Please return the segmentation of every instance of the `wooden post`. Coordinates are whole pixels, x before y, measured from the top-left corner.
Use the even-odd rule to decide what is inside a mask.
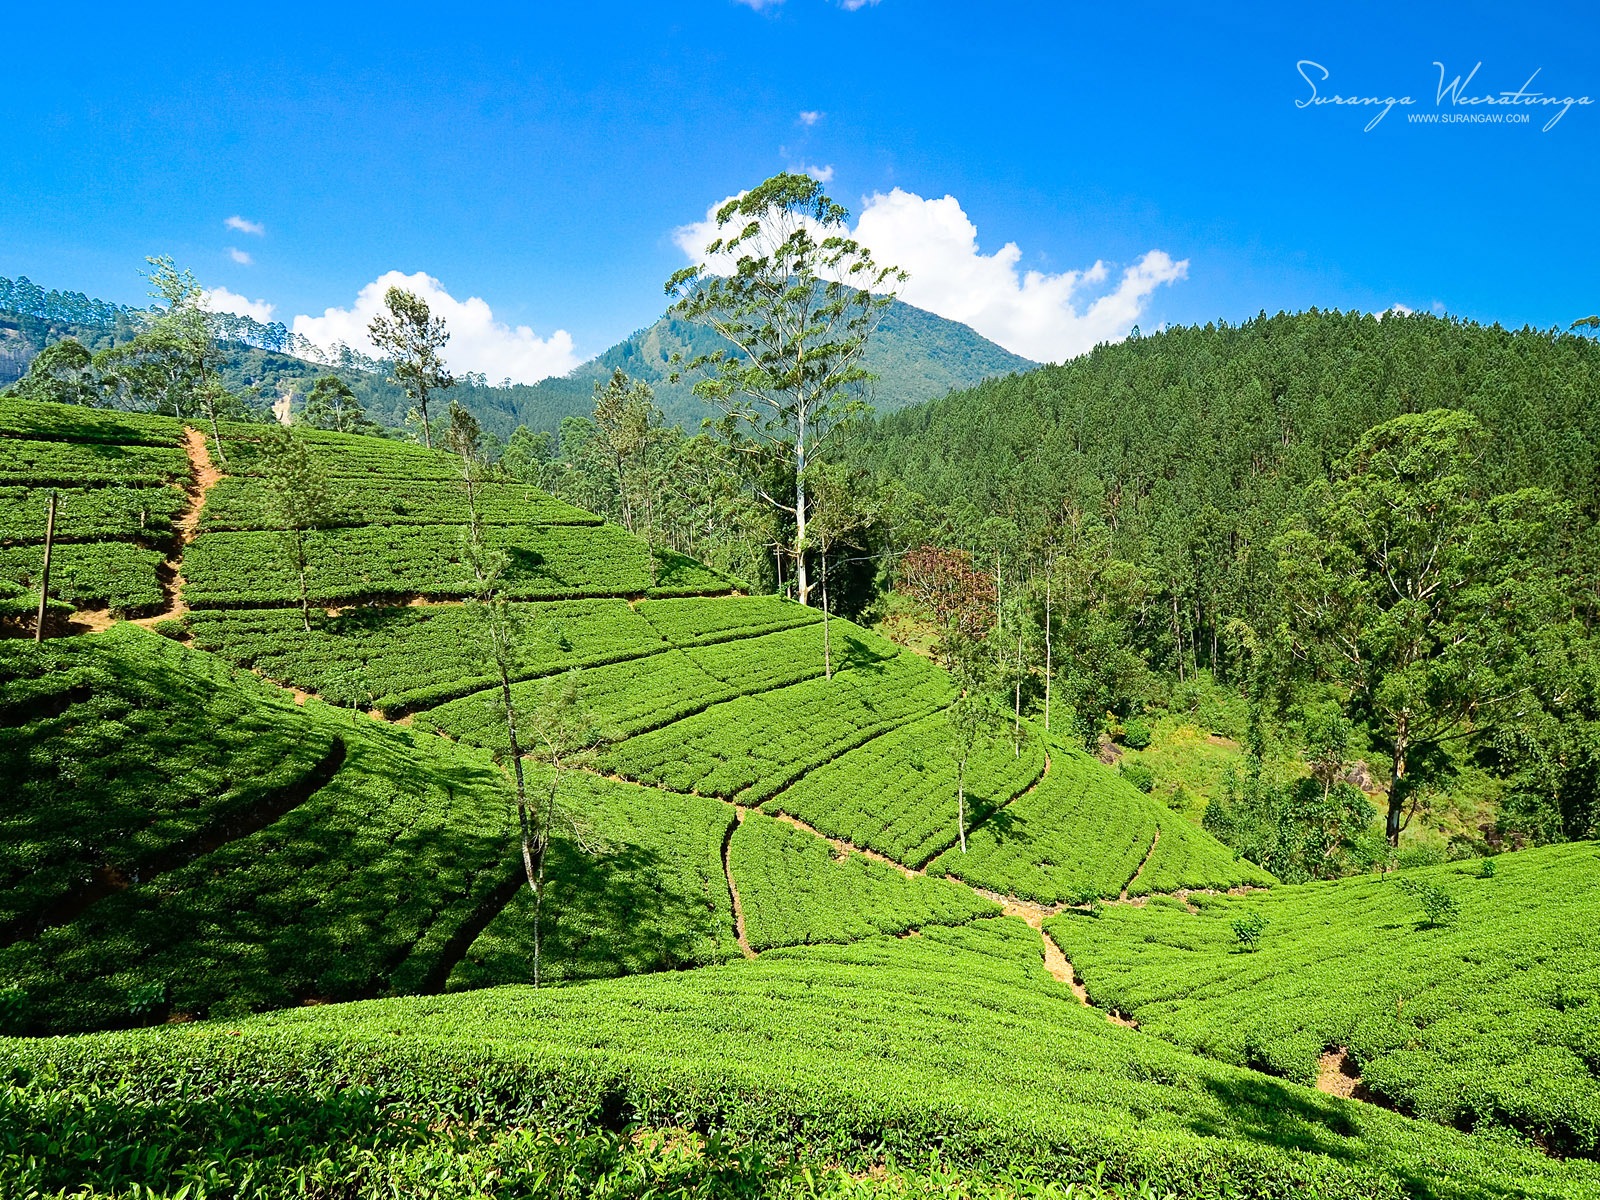
[[[43,565],[41,577],[40,596],[35,638],[36,644],[42,643],[46,618],[49,578],[53,539],[53,532],[57,508],[58,492],[53,489],[50,494],[48,510]]]

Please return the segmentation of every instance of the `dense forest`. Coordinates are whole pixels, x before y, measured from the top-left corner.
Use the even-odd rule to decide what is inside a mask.
[[[998,586],[1017,590],[1018,627],[1039,642],[1047,586],[1052,586],[1055,669],[1067,675],[1057,699],[1076,704],[1087,741],[1171,697],[1172,688],[1217,680],[1251,701],[1251,714],[1230,731],[1263,752],[1276,733],[1302,772],[1315,750],[1318,704],[1341,701],[1363,751],[1404,771],[1409,761],[1377,709],[1405,672],[1434,671],[1406,719],[1447,693],[1459,719],[1411,753],[1411,804],[1481,768],[1498,780],[1500,829],[1536,837],[1586,836],[1595,826],[1600,704],[1593,633],[1600,608],[1600,345],[1585,337],[1483,326],[1430,316],[1310,312],[1137,336],[1063,365],[993,382],[874,422],[853,441],[855,466],[906,518],[871,542],[893,584],[904,547],[925,542],[949,549]],[[1337,669],[1336,593],[1364,574],[1401,571],[1384,558],[1414,538],[1415,573],[1431,607],[1397,617],[1378,594],[1337,610],[1378,630],[1378,613],[1416,640],[1416,660],[1385,679]],[[1483,641],[1471,668],[1496,675],[1445,677],[1451,646]],[[1239,783],[1239,803],[1278,804],[1258,778]],[[1437,597],[1470,595],[1476,608],[1451,615]],[[1521,648],[1491,669],[1492,646]],[[1429,643],[1452,620],[1454,641]],[[1378,785],[1405,791],[1378,766]],[[1370,645],[1360,671],[1375,672]]]

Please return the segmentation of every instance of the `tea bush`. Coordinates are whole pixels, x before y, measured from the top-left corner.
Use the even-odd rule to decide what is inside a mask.
[[[1424,1179],[1437,1200],[1594,1196],[1600,1168],[1583,1161],[1556,1162],[1530,1149],[1495,1144],[1184,1053],[1155,1038],[1111,1026],[1043,972],[1036,933],[1006,917],[844,946],[771,951],[752,962],[590,983],[578,988],[514,988],[289,1010],[257,1018],[3,1046],[14,1083],[4,1094],[4,1169],[57,1189],[92,1182],[125,1195],[134,1181],[166,1187],[214,1168],[218,1180],[299,1178],[333,1153],[326,1186],[354,1195],[398,1146],[542,1130],[576,1148],[593,1130],[714,1129],[731,1142],[782,1159],[814,1156],[865,1177],[938,1148],[945,1168],[1066,1183],[1092,1181],[1137,1193],[1141,1181],[1199,1200],[1402,1200]],[[448,1188],[453,1163],[468,1171],[481,1159],[469,1153],[427,1160],[429,1188]]]
[[[1600,1061],[1600,855],[1592,844],[1571,844],[1498,856],[1498,871],[1487,879],[1465,863],[1421,869],[1414,874],[1301,885],[1244,897],[1190,896],[1199,911],[1111,906],[1097,923],[1060,918],[1046,923],[1097,1002],[1132,1015],[1146,1032],[1235,1063],[1250,1062],[1304,1083],[1315,1080],[1318,1056],[1329,1047],[1348,1047],[1370,1092],[1407,1112],[1466,1128],[1509,1124],[1559,1153],[1593,1156],[1600,1150],[1600,1088],[1591,1066]],[[1417,896],[1429,890],[1455,898],[1460,915],[1449,925],[1419,922]],[[1256,954],[1238,955],[1233,923],[1258,918],[1272,923]]]
[[[956,806],[957,761],[949,725],[941,712],[883,734],[811,771],[765,806],[768,812],[786,812],[830,835],[883,854],[909,866],[921,867],[957,841]],[[1017,755],[1008,736],[981,740],[967,765],[965,787],[969,829],[982,824],[990,815],[1039,781],[1048,759],[1043,738],[1027,738]]]
[[[785,946],[852,941],[877,934],[898,934],[932,925],[954,925],[999,913],[999,906],[953,883],[905,873],[855,852],[836,861],[832,847],[820,837],[770,817],[752,814],[741,823],[729,842],[729,864],[735,885],[739,888],[747,940],[756,951]]]

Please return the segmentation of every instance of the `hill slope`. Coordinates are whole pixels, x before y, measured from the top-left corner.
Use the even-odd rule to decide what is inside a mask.
[[[1360,433],[1398,414],[1461,407],[1476,414],[1490,432],[1484,463],[1493,487],[1548,486],[1577,500],[1593,515],[1600,507],[1600,341],[1527,329],[1515,332],[1418,314],[1384,316],[1314,311],[1258,318],[1240,326],[1181,327],[1103,347],[1074,361],[986,384],[882,419],[859,443],[864,458],[952,510],[952,521],[973,525],[998,512],[1026,526],[1070,506],[1119,518],[1135,535],[1152,530],[1176,510],[1194,515],[1210,507],[1250,529],[1283,511],[1298,491],[1348,450]]]
[[[1525,1147],[1491,1142],[1196,1057],[1097,1019],[1041,969],[1032,931],[1006,917],[908,939],[876,938],[845,947],[769,952],[756,961],[560,990],[498,989],[459,996],[304,1009],[251,1020],[33,1044],[1,1043],[25,1084],[11,1094],[14,1145],[61,1148],[19,1160],[43,1186],[173,1184],[209,1170],[208,1184],[237,1178],[246,1163],[264,1188],[318,1167],[350,1194],[394,1194],[380,1181],[427,1178],[430,1195],[482,1195],[450,1169],[486,1156],[516,1195],[547,1194],[518,1167],[534,1147],[499,1141],[529,1127],[571,1137],[600,1128],[637,1140],[662,1127],[680,1144],[709,1131],[750,1165],[800,1157],[882,1176],[884,1155],[913,1168],[938,1146],[943,1185],[912,1194],[969,1195],[951,1170],[994,1180],[994,1195],[1033,1194],[1043,1184],[1078,1183],[1073,1195],[1099,1196],[1095,1183],[1118,1185],[1121,1195],[1364,1200],[1594,1197],[1600,1184],[1595,1163],[1556,1163]],[[98,1153],[82,1129],[102,1145],[159,1144],[166,1152],[120,1159]],[[761,1187],[735,1191],[737,1164],[721,1170],[728,1195],[763,1194]]]
[[[877,376],[869,396],[878,412],[889,413],[992,378],[1032,369],[1037,365],[992,343],[966,326],[895,300],[885,311],[864,359],[865,368]],[[692,433],[713,410],[692,393],[693,378],[670,382],[672,355],[681,354],[685,360],[720,348],[722,340],[706,328],[668,316],[634,334],[565,377],[546,380],[527,389],[512,389],[524,414],[538,415],[538,423],[528,420],[531,427],[555,428],[564,414],[587,415],[592,408],[592,387],[618,369],[651,383],[668,424],[679,424]]]
[[[172,639],[124,622],[85,636],[0,643],[0,772],[20,786],[0,818],[0,1032],[61,1033],[175,1021],[185,1027],[4,1044],[15,1070],[0,1095],[16,1138],[0,1151],[0,1190],[223,1186],[249,1161],[258,1195],[282,1194],[306,1179],[391,1180],[513,1153],[515,1140],[648,1126],[726,1135],[745,1149],[881,1168],[883,1154],[941,1153],[977,1178],[1026,1171],[1212,1196],[1600,1196],[1594,1162],[1552,1162],[1540,1145],[1589,1154],[1585,1065],[1600,1053],[1584,1001],[1596,952],[1575,939],[1560,962],[1573,1019],[1545,1020],[1515,982],[1500,1007],[1536,1054],[1566,1054],[1563,1087],[1474,1123],[1472,1136],[1274,1079],[1260,1068],[1303,1079],[1306,1046],[1338,1036],[1397,1079],[1415,1045],[1367,1046],[1308,1003],[1305,1030],[1274,1025],[1270,954],[1222,958],[1221,922],[1169,927],[1167,915],[1266,905],[1284,930],[1338,925],[1353,949],[1393,935],[1389,909],[1361,916],[1365,893],[1285,887],[1035,723],[983,745],[967,764],[968,852],[960,852],[947,721],[953,683],[935,665],[848,622],[771,597],[751,597],[692,561],[655,561],[627,535],[532,489],[500,483],[482,498],[483,517],[522,564],[513,705],[536,712],[553,680],[570,681],[605,744],[561,781],[540,926],[542,982],[585,986],[520,990],[532,977],[533,915],[517,852],[503,722],[451,537],[465,517],[448,456],[380,440],[321,435],[307,441],[341,496],[341,522],[320,534],[311,629],[305,630],[264,525],[253,427],[223,428],[223,446],[164,419],[0,402],[0,439],[20,471],[17,552],[31,556],[41,482],[72,490],[82,519],[71,546],[118,546],[165,513],[153,609]],[[1475,939],[1510,945],[1551,885],[1537,858],[1504,857],[1491,901],[1467,910]],[[1425,1067],[1432,1088],[1477,1085],[1479,1061],[1505,1061],[1506,1030],[1467,1020]],[[1466,947],[1405,935],[1384,980],[1414,998]],[[1176,1019],[1140,989],[1193,983],[1200,961],[1244,999],[1204,996]],[[1561,927],[1595,925],[1600,887],[1568,869]],[[1234,1034],[1254,1024],[1265,1053],[1239,1051]],[[549,768],[527,759],[528,786],[541,795]],[[1270,886],[1238,901],[1209,893]]]

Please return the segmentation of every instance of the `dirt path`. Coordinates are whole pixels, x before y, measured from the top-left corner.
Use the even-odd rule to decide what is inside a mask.
[[[747,811],[743,808],[735,806],[734,819],[729,825],[724,837],[722,849],[722,859],[733,911],[735,934],[742,954],[749,959],[755,959],[756,955],[746,938],[741,901],[731,868],[730,854],[731,840],[734,832],[744,819]]]
[[[1152,842],[1134,873],[1122,889],[1119,898],[1120,902],[1129,902],[1129,889],[1142,873],[1158,845],[1160,836],[1160,828],[1157,826]]]
[[[924,875],[925,870],[911,868],[877,851],[857,846],[845,840],[828,836],[809,824],[786,813],[781,812],[773,814],[763,814],[823,839],[834,849],[836,860],[841,860],[852,854],[858,854],[872,861],[894,868],[909,878]],[[743,818],[743,809],[741,809],[741,821]]]
[[[179,536],[173,553],[159,569],[165,577],[161,584],[168,600],[163,610],[152,616],[136,619],[131,622],[148,628],[159,622],[179,617],[189,611],[182,597],[185,581],[181,573],[184,550],[199,534],[199,524],[207,493],[225,476],[212,462],[205,433],[191,426],[184,426],[184,447],[190,462],[194,483],[188,490],[189,506],[174,524]]]

